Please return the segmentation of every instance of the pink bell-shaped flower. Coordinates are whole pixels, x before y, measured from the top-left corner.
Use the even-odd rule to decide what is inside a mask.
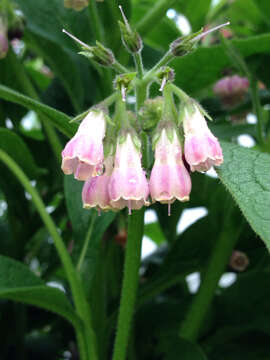
[[[141,164],[141,154],[135,145],[131,133],[126,133],[124,140],[119,136],[116,151],[114,168],[112,174],[109,184],[109,193],[111,200],[111,205],[117,209],[122,209],[127,206],[129,210],[129,214],[131,213],[131,209],[139,209],[145,205],[149,205],[147,199],[149,195],[149,189],[147,180]]]
[[[184,153],[186,161],[190,165],[191,171],[195,171],[204,172],[209,170],[213,166],[220,166],[223,162],[223,157],[222,150],[218,141],[218,140],[212,133],[208,127],[205,119],[198,106],[194,104],[191,108],[188,105],[184,110],[183,124],[185,136]]]
[[[103,139],[105,135],[106,125],[106,120],[103,112],[101,111],[91,110],[81,123],[76,134],[66,145],[62,153],[62,169],[64,173],[68,175],[74,173],[75,179],[86,181],[92,176],[95,176],[98,171],[98,169],[103,161]]]
[[[166,128],[163,128],[155,148],[155,159],[150,178],[150,192],[153,201],[157,201],[169,204],[173,203],[176,199],[182,201],[188,201],[191,188],[191,181],[190,176],[183,162],[181,146],[175,129],[169,129],[170,133],[170,139]],[[169,207],[169,216],[170,214],[170,205]]]
[[[89,209],[95,207],[99,211],[103,210],[104,211],[113,209],[110,203],[110,198],[109,193],[108,186],[113,168],[113,158],[110,154],[104,161],[105,171],[103,175],[97,176],[91,178],[86,181],[83,187],[82,194],[83,208]]]

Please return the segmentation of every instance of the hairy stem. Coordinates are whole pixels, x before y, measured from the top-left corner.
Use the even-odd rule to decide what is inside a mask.
[[[90,240],[92,235],[95,222],[96,218],[96,212],[93,212],[91,217],[89,227],[85,237],[84,244],[81,252],[79,258],[77,265],[77,270],[80,271],[82,265],[88,248]]]
[[[119,314],[118,318],[117,331],[114,349],[113,360],[122,360],[126,359],[126,355],[132,319],[136,298],[138,284],[140,260],[141,258],[141,246],[144,224],[144,208],[138,211],[134,211],[132,215],[129,216],[127,245],[125,259],[123,284],[122,289]]]

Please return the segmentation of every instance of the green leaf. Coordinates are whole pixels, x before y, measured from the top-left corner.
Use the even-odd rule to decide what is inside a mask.
[[[72,323],[77,325],[80,321],[64,293],[58,289],[45,285],[42,280],[35,275],[24,265],[7,257],[0,255],[0,298],[4,298],[37,306],[62,316]]]
[[[232,65],[231,61],[223,49],[222,44],[209,47],[200,47],[190,54],[176,59],[171,63],[176,72],[176,84],[189,93],[194,93],[211,84],[218,80],[222,75],[222,70],[226,67]],[[270,33],[260,35],[238,40],[232,40],[232,43],[243,57],[247,57],[254,54],[270,53]]]
[[[222,142],[222,146],[224,157],[224,163],[221,167],[216,169],[221,180],[233,197],[253,229],[262,239],[270,250],[270,214],[269,210],[270,196],[270,155],[265,153],[241,147],[230,143]]]
[[[66,203],[69,217],[71,221],[72,225],[73,232],[76,242],[82,242],[88,229],[90,222],[92,212],[83,208],[82,197],[82,190],[84,182],[74,179],[73,175],[69,175],[64,177],[64,187]]]
[[[4,128],[0,128],[0,148],[12,157],[25,172],[31,179],[39,177],[39,176],[46,171],[37,167],[35,163],[32,155],[28,148],[20,137],[14,132],[10,130]]]
[[[69,123],[70,118],[65,114],[46,105],[42,104],[42,103],[24,95],[5,86],[0,85],[0,98],[14,103],[19,104],[27,108],[41,113],[46,115],[48,121],[58,128],[61,132],[69,137],[73,136],[77,128],[77,125],[73,123]]]
[[[165,237],[160,226],[159,222],[153,222],[155,223],[150,223],[145,225],[144,230],[144,235],[147,236],[154,241],[158,245],[166,241]]]
[[[77,261],[85,240],[86,235],[91,222],[91,218],[96,210],[88,210],[83,208],[81,192],[84,182],[79,181],[74,179],[72,175],[68,176],[65,176],[64,183],[65,195],[68,212],[72,225],[73,233],[75,241],[75,247],[73,252],[73,256],[76,262]],[[114,219],[117,213],[109,212],[103,213],[96,218],[94,224],[88,247],[82,268],[82,276],[85,277],[85,284],[87,289],[91,287],[92,282],[97,264],[99,260],[101,239],[103,234]]]
[[[211,0],[190,0],[188,1],[179,1],[175,4],[174,8],[182,14],[186,16],[188,19],[192,27],[192,31],[197,31],[206,24],[206,17],[209,10],[211,4]]]

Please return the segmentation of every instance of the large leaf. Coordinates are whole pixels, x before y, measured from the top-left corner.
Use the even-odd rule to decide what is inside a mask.
[[[193,93],[213,83],[222,76],[222,70],[227,66],[231,66],[231,61],[224,49],[221,45],[217,45],[210,47],[200,47],[190,54],[179,58],[173,61],[172,65],[176,71],[176,84],[184,88],[188,93]],[[239,40],[233,40],[232,43],[243,57],[247,57],[254,54],[270,53],[270,34],[262,34],[264,35],[255,36]]]
[[[264,241],[270,250],[270,213],[269,209],[270,203],[270,155],[253,150],[241,147],[233,144],[222,142],[222,146],[224,155],[224,163],[217,171],[221,180],[233,197],[253,229]]]
[[[35,163],[31,153],[28,148],[20,137],[14,132],[5,128],[0,128],[0,148],[12,157],[25,172],[30,178],[35,178],[39,176],[44,171],[38,168]]]
[[[1,256],[0,254],[0,298],[4,298],[37,306],[56,313],[64,317],[73,324],[79,324],[79,319],[73,309],[63,291],[60,291],[59,289],[48,286],[45,285],[42,280],[35,275],[24,265],[7,257]]]
[[[19,104],[27,108],[41,113],[46,115],[46,119],[59,129],[63,133],[69,137],[73,136],[76,130],[77,126],[73,123],[69,123],[70,118],[65,114],[46,105],[42,104],[42,103],[24,95],[5,86],[0,85],[0,98],[10,101],[14,103]]]

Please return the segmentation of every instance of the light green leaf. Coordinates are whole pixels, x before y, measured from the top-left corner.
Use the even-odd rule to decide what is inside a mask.
[[[233,197],[253,229],[262,239],[270,250],[270,163],[270,155],[268,154],[235,145],[230,143],[222,142],[222,146],[224,157],[224,163],[221,167],[216,169],[221,180]]]
[[[0,85],[0,98],[23,106],[27,108],[41,113],[46,115],[48,121],[58,128],[62,133],[69,137],[73,136],[77,128],[77,125],[73,123],[69,123],[70,118],[65,114],[46,105],[42,104],[42,103],[24,95],[5,86]]]
[[[45,285],[42,280],[29,270],[25,265],[7,257],[0,255],[0,298],[3,298],[21,302],[37,306],[62,316],[72,323],[78,325],[80,321],[64,293],[58,289]]]

